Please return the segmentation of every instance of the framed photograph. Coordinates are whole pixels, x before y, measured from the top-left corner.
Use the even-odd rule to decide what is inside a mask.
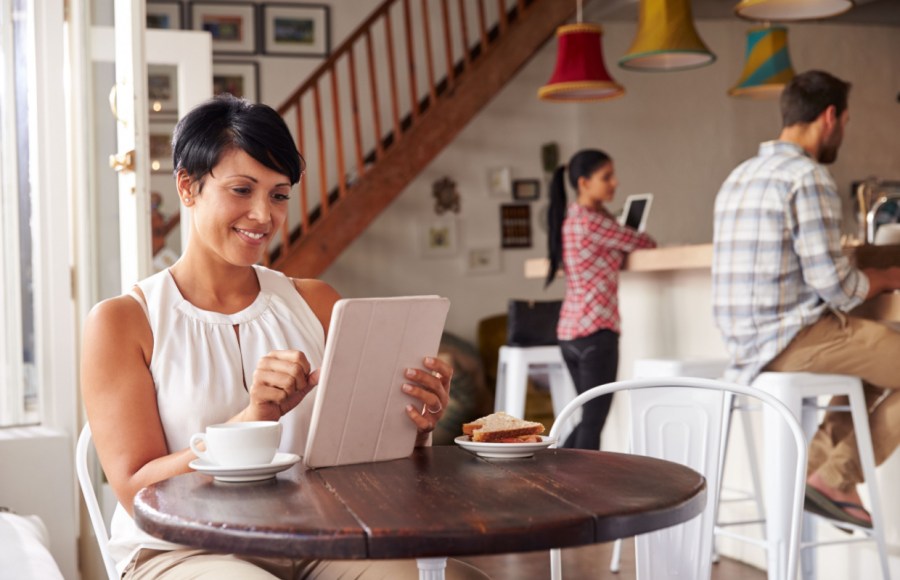
[[[507,249],[532,247],[531,205],[518,203],[516,204],[501,204],[500,209],[501,235],[501,247]]]
[[[442,218],[433,220],[426,220],[419,222],[419,244],[421,256],[428,258],[447,257],[457,255],[457,242],[456,221],[452,218]]]
[[[177,117],[178,112],[177,103],[178,90],[177,81],[177,67],[173,65],[148,65],[148,99],[151,118],[163,116]]]
[[[147,29],[159,29],[178,30],[182,28],[182,16],[183,10],[181,1],[167,0],[151,0],[147,3],[146,10],[146,25]]]
[[[212,47],[215,54],[255,54],[257,50],[257,42],[255,12],[255,5],[251,3],[237,3],[192,2],[190,6],[191,29],[210,32],[212,36]]]
[[[261,15],[262,22],[263,52],[270,55],[325,57],[330,53],[330,10],[327,5],[309,4],[263,4]]]
[[[500,272],[500,261],[501,257],[499,248],[493,247],[480,247],[469,249],[466,258],[466,273],[475,275]]]
[[[498,197],[509,197],[511,194],[511,170],[507,167],[497,167],[488,169],[488,190],[491,196]]]
[[[514,180],[512,186],[512,196],[514,200],[521,201],[533,201],[539,199],[540,189],[540,183],[538,179],[521,179],[519,180]]]
[[[172,134],[175,126],[175,122],[155,122],[151,121],[149,124],[149,149],[151,173],[164,173],[173,171],[172,146],[171,148]]]
[[[253,102],[259,102],[259,87],[258,62],[233,62],[215,61],[213,65],[213,94],[229,93],[237,97],[241,97]]]

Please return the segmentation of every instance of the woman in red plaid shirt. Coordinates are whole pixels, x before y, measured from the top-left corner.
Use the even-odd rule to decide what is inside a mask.
[[[613,199],[617,185],[612,158],[600,150],[581,150],[571,158],[567,167],[562,166],[555,171],[550,188],[550,204],[548,214],[548,244],[550,264],[546,284],[550,285],[561,265],[565,274],[566,292],[557,329],[557,335],[564,359],[579,393],[616,380],[618,361],[618,342],[620,330],[617,295],[619,271],[627,254],[639,248],[652,248],[657,245],[651,237],[622,225],[610,214],[605,205]],[[592,400],[583,407],[582,421],[564,442],[565,447],[598,449],[601,431],[609,411],[612,394]],[[577,191],[577,198],[566,208],[565,172],[572,188]]]

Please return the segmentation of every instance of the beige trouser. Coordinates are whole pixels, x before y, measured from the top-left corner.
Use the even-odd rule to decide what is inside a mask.
[[[827,313],[816,323],[802,330],[792,341],[787,348],[765,367],[766,371],[835,373],[856,376],[863,380],[876,466],[882,464],[900,443],[900,333],[881,323],[842,314]],[[809,446],[808,473],[818,472],[826,484],[844,491],[849,491],[863,479],[850,412],[827,412],[824,420]],[[847,396],[832,398],[832,405],[848,405]]]
[[[285,558],[268,558],[230,555],[193,549],[166,551],[142,549],[126,568],[122,578],[129,580],[145,579],[190,580],[270,580],[274,579],[315,580],[357,579],[362,580],[418,580],[418,572],[415,560],[293,560]],[[448,559],[446,573],[447,580],[484,580],[489,577],[476,568],[456,560]]]

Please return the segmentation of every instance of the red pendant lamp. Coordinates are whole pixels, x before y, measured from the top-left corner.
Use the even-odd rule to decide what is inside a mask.
[[[582,102],[612,99],[624,95],[625,89],[612,79],[604,64],[601,41],[602,29],[599,25],[581,23],[581,1],[578,5],[578,23],[560,26],[557,30],[558,48],[555,70],[549,82],[538,89],[538,98],[549,101],[564,102]]]

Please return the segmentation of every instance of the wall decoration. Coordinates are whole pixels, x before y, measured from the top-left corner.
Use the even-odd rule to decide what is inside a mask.
[[[182,28],[182,15],[183,9],[180,1],[157,0],[151,0],[147,3],[146,10],[146,29],[159,29],[178,30]]]
[[[434,209],[436,214],[440,215],[447,211],[451,211],[454,213],[459,213],[461,207],[460,196],[456,188],[456,183],[447,176],[434,182],[432,186],[432,194],[435,199],[435,204]]]
[[[501,204],[500,209],[501,233],[501,248],[532,248],[531,206],[527,204]]]
[[[172,133],[175,126],[175,122],[153,122],[152,120],[149,124],[149,149],[151,172],[158,173],[169,172],[173,172],[173,164],[171,143],[172,141]]]
[[[212,47],[215,54],[253,54],[257,52],[257,43],[255,13],[255,5],[251,3],[230,3],[192,2],[190,12],[192,29],[208,31],[213,35]]]
[[[177,67],[173,65],[148,65],[148,98],[151,118],[168,117],[177,117],[178,113],[177,102],[178,89],[177,82]]]
[[[509,197],[511,194],[511,170],[507,167],[497,167],[488,169],[488,190],[491,195],[497,197]]]
[[[521,201],[531,201],[539,199],[540,189],[540,183],[538,179],[522,179],[520,180],[514,180],[512,187],[512,196],[514,200]]]
[[[480,274],[495,273],[500,271],[500,265],[501,255],[498,247],[479,247],[469,249],[466,262],[466,272],[469,274]]]
[[[244,98],[252,102],[259,102],[259,67],[257,62],[237,62],[215,61],[213,65],[213,95],[229,93],[237,97]]]
[[[452,216],[433,220],[419,221],[419,245],[422,256],[430,258],[455,256],[457,252],[457,244],[456,221]]]
[[[270,55],[325,57],[330,53],[330,29],[329,6],[316,4],[262,4],[262,15],[263,53]]]

